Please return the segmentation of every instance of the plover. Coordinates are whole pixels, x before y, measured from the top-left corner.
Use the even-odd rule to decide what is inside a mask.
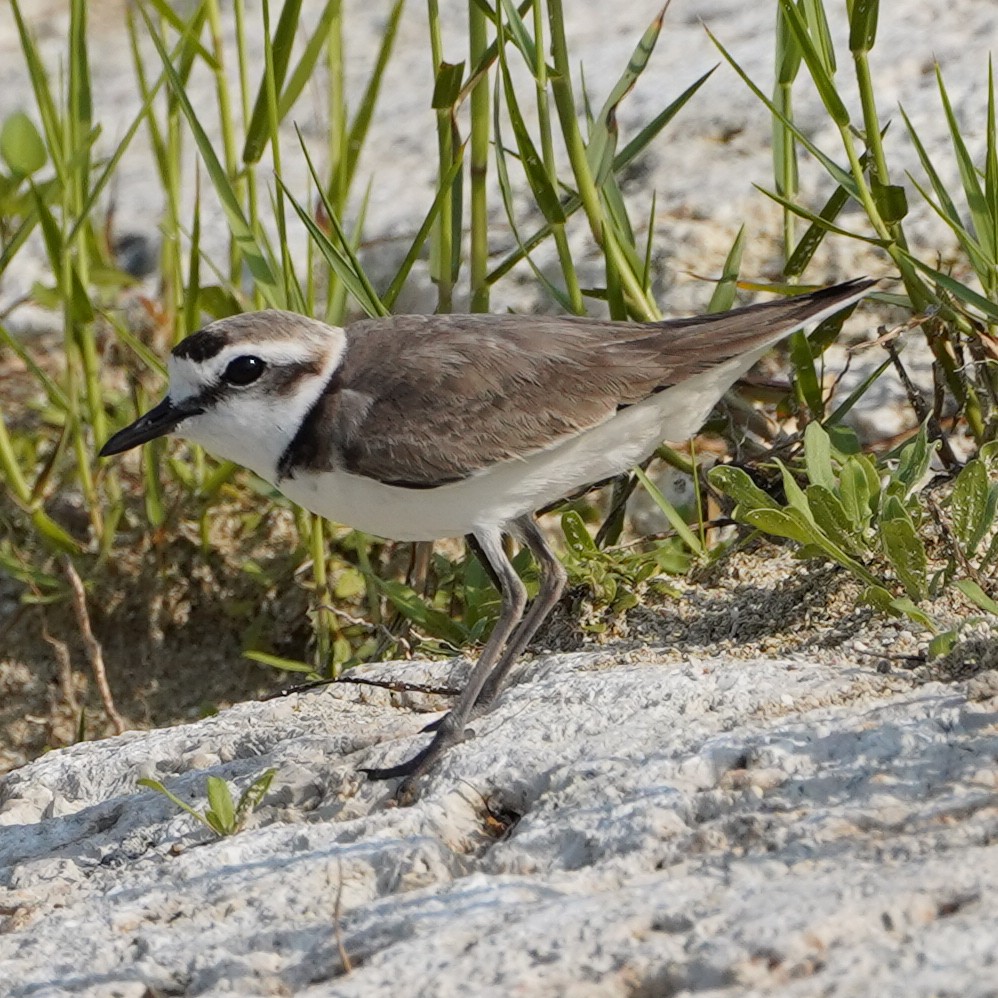
[[[311,512],[383,538],[417,541],[467,535],[501,592],[501,614],[454,708],[434,725],[430,743],[402,764],[364,771],[373,779],[405,777],[404,795],[448,746],[462,739],[467,723],[494,700],[504,679],[564,590],[566,573],[534,520],[535,512],[593,483],[614,477],[647,458],[663,440],[684,441],[697,431],[721,396],[766,350],[798,329],[817,323],[864,298],[875,281],[861,279],[793,297],[721,313],[653,323],[625,323],[586,318],[514,315],[410,315],[364,320],[339,329],[300,315],[272,309],[215,321],[176,345],[169,360],[169,392],[158,405],[109,439],[99,453],[108,457],[170,432],[202,445],[211,453],[244,465]],[[539,564],[539,591],[528,611],[526,591],[504,550],[505,534],[527,547]]]

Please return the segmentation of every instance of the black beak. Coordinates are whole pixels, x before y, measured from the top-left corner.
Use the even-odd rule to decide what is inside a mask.
[[[133,423],[112,436],[99,451],[99,457],[106,457],[126,451],[168,433],[186,418],[204,412],[202,408],[189,402],[185,404],[176,405],[167,397]]]

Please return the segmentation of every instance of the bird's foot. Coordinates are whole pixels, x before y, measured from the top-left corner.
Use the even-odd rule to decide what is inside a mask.
[[[417,798],[416,781],[433,766],[446,749],[465,740],[466,734],[463,723],[457,723],[451,712],[434,722],[432,727],[424,730],[435,730],[434,737],[426,747],[406,761],[391,767],[379,768],[363,768],[359,769],[371,780],[385,780],[404,777],[394,796],[399,803],[407,805],[413,803]]]

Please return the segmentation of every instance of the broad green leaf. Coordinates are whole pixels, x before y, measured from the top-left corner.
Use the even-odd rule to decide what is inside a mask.
[[[443,61],[438,68],[435,78],[433,94],[431,100],[431,107],[435,110],[449,110],[454,106],[460,94],[464,71],[464,63],[452,64]]]
[[[927,557],[923,543],[909,519],[900,517],[881,521],[878,530],[884,552],[909,597],[914,600],[924,599],[927,593]]]
[[[787,467],[778,460],[776,462],[781,472],[784,491],[790,506],[796,509],[809,520],[813,520],[806,496]]]
[[[929,642],[927,648],[927,654],[930,659],[934,659],[947,654],[956,646],[958,639],[958,633],[954,630],[949,630],[936,634]]]
[[[859,598],[860,602],[870,606],[880,612],[890,616],[899,616],[900,612],[894,605],[894,597],[887,589],[880,585],[870,585],[865,588]]]
[[[863,534],[855,529],[846,512],[839,497],[830,489],[820,484],[812,484],[806,490],[807,499],[815,523],[831,540],[844,550],[859,554],[865,554],[869,551]]]
[[[903,186],[891,184],[884,184],[875,178],[871,178],[871,196],[879,214],[884,221],[889,224],[895,224],[903,220],[908,213],[907,195]]]
[[[870,495],[867,477],[860,463],[860,456],[855,456],[848,459],[840,471],[838,491],[846,514],[856,530],[864,530],[871,518]]]
[[[998,616],[998,603],[986,594],[979,584],[969,579],[961,579],[954,582],[955,587],[961,591],[969,600],[986,613]]]
[[[227,782],[219,777],[209,776],[206,780],[207,796],[210,810],[206,812],[206,816],[216,830],[224,834],[228,834],[234,830],[234,820],[235,814],[233,800]],[[217,822],[212,821],[213,816]]]
[[[277,771],[275,768],[269,768],[253,780],[253,781],[243,792],[236,807],[235,816],[235,822],[237,826],[241,824],[247,814],[256,808],[266,794]]]
[[[422,599],[411,588],[393,580],[386,580],[372,574],[370,578],[402,615],[430,636],[445,642],[455,649],[460,649],[466,643],[467,637],[465,629],[448,615],[441,612]]]
[[[725,465],[718,465],[708,471],[708,480],[712,486],[735,501],[741,511],[745,512],[757,509],[766,509],[779,510],[779,505],[774,499],[756,485],[743,469]]]
[[[47,163],[47,155],[43,139],[31,119],[22,112],[16,112],[5,120],[0,131],[0,154],[13,172],[20,176],[29,176],[41,169]]]
[[[981,460],[971,460],[961,471],[955,480],[951,497],[950,508],[954,533],[962,549],[968,556],[973,554],[982,537],[992,525],[986,517],[989,497],[989,485],[987,473]]]
[[[804,445],[805,465],[809,481],[813,484],[822,486],[829,491],[834,491],[837,484],[831,458],[831,440],[821,423],[813,422],[806,427],[804,434]]]
[[[932,633],[937,633],[938,625],[934,618],[919,607],[910,599],[906,597],[899,597],[891,600],[891,605],[901,614],[907,617],[914,622],[919,624]]]
[[[900,494],[902,498],[907,498],[922,482],[928,470],[933,455],[937,447],[937,441],[929,444],[926,425],[922,424],[918,433],[901,451],[897,470],[891,477],[891,482],[888,490]]]
[[[752,527],[773,535],[796,541],[801,544],[815,544],[824,551],[824,546],[818,536],[819,532],[813,523],[797,509],[790,507],[779,509],[758,508],[751,510],[738,510],[738,519]]]
[[[583,560],[598,556],[599,550],[578,512],[574,510],[568,510],[562,515],[561,524],[564,535],[569,548],[576,557]]]

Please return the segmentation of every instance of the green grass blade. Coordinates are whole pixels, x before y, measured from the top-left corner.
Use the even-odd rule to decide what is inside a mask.
[[[226,216],[233,237],[260,292],[270,307],[281,308],[285,302],[282,285],[243,213],[236,191],[215,151],[211,140],[202,126],[186,92],[183,82],[172,65],[164,44],[154,27],[144,7],[140,6],[140,10],[163,65],[172,92],[186,118],[197,147]]]
[[[756,184],[752,184],[756,189],[782,206],[827,232],[867,242],[873,245],[884,246],[888,245],[887,241],[883,239],[864,235],[860,233],[842,228],[833,222],[774,192],[766,189]]]
[[[288,69],[300,15],[302,0],[284,0],[278,22],[271,43],[274,91],[280,95]],[[258,162],[271,138],[271,129],[267,75],[261,78],[246,134],[242,157],[244,164],[254,164]]]
[[[980,185],[978,172],[970,156],[951,105],[938,62],[935,67],[937,82],[963,187],[975,234],[989,260],[993,262],[997,259],[998,248],[995,241],[995,225],[989,215],[988,204]]]
[[[793,121],[786,117],[752,80],[709,29],[705,29],[709,37],[725,59],[754,94],[785,126],[795,137],[822,165],[829,174],[857,201],[862,201],[854,179],[850,173],[840,167],[814,144],[811,140]]]
[[[779,0],[790,31],[794,34],[812,79],[830,117],[841,128],[847,127],[850,121],[849,113],[837,91],[832,78],[834,67],[828,64],[827,52],[823,47],[820,38],[817,43],[810,33],[806,22],[793,0]]]
[[[451,190],[454,179],[463,167],[464,147],[458,150],[455,159],[440,181],[433,202],[413,240],[404,260],[381,298],[389,313],[393,310],[395,302],[407,279],[412,268],[417,261],[439,215],[445,200],[451,196]]]
[[[963,283],[923,262],[908,252],[901,251],[904,257],[920,270],[929,276],[942,288],[963,303],[979,310],[988,323],[998,323],[998,305],[973,290]]]
[[[668,500],[640,467],[635,467],[634,473],[646,491],[665,516],[673,529],[683,542],[699,557],[706,557],[706,551],[700,538],[690,527],[678,511]]]
[[[347,184],[352,179],[360,153],[363,147],[382,85],[384,73],[392,54],[400,20],[404,9],[405,0],[396,0],[384,27],[381,42],[375,63],[354,117],[350,124],[347,139]]]
[[[716,285],[707,308],[707,313],[716,313],[728,311],[734,304],[745,238],[745,228],[743,224],[739,229],[734,241],[726,257],[722,270],[722,274]]]
[[[601,186],[612,170],[618,131],[616,121],[617,107],[633,88],[646,67],[655,47],[661,31],[665,12],[664,7],[645,31],[632,53],[627,66],[615,84],[594,121],[590,133],[587,152],[591,171],[596,179],[597,186]]]

